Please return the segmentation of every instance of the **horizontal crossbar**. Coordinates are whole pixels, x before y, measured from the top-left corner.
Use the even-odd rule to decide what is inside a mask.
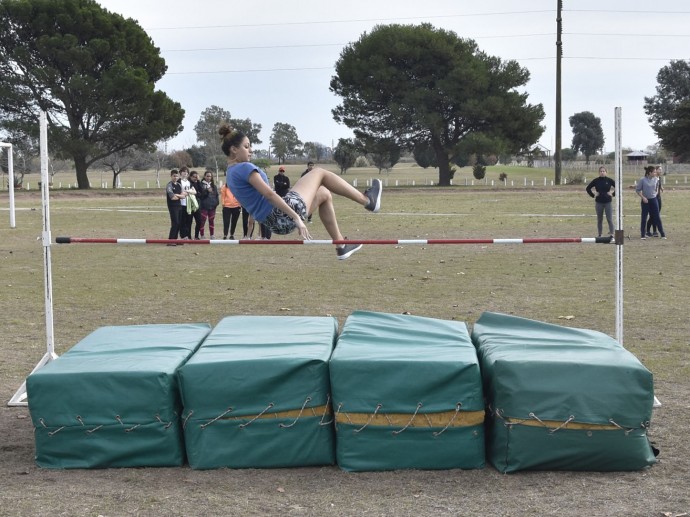
[[[72,244],[76,243],[97,244],[157,244],[224,245],[330,245],[353,244],[376,245],[445,245],[478,244],[548,244],[571,243],[602,243],[607,244],[615,242],[612,237],[595,237],[545,238],[510,238],[488,239],[379,239],[369,240],[359,239],[337,240],[247,240],[213,240],[203,239],[199,240],[181,239],[147,239],[125,238],[91,238],[69,237],[56,237],[56,244]]]

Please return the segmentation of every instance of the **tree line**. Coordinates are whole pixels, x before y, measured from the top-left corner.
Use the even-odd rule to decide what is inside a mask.
[[[329,88],[341,101],[332,112],[333,119],[354,131],[355,139],[341,139],[333,151],[316,142],[301,143],[294,127],[286,123],[274,124],[269,142],[271,154],[281,162],[305,152],[319,161],[321,153],[331,152],[342,171],[346,171],[354,153],[366,153],[380,169],[392,166],[404,152],[411,153],[421,166],[438,168],[439,185],[449,185],[456,167],[468,164],[471,156],[480,161],[489,155],[530,154],[543,132],[544,110],[542,104],[530,104],[526,90],[530,72],[516,62],[485,54],[474,41],[425,23],[418,25],[382,24],[345,46],[336,62]],[[78,188],[89,188],[88,169],[106,164],[115,172],[130,154],[151,153],[183,129],[184,108],[155,87],[168,68],[157,47],[138,23],[102,8],[95,0],[3,0],[0,4],[0,18],[5,23],[0,35],[0,137],[25,153],[35,152],[39,112],[47,112],[49,140],[55,157],[73,160]],[[690,65],[684,61],[674,61],[659,72],[657,94],[644,100],[648,117],[663,146],[683,157],[690,153],[690,145],[685,137],[690,121]],[[226,121],[242,129],[256,146],[260,143],[261,126],[248,119],[233,119],[229,111],[213,105],[204,111],[195,127],[198,143],[186,152],[221,168],[216,127]],[[572,148],[588,158],[604,145],[599,120],[585,111],[570,118],[574,136]]]

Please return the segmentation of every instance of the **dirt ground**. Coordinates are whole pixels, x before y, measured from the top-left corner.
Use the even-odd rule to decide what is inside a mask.
[[[0,226],[0,350],[0,508],[0,515],[16,516],[225,515],[355,515],[391,516],[450,515],[669,516],[679,517],[690,513],[690,379],[673,373],[655,374],[655,393],[664,406],[655,410],[649,436],[660,452],[657,465],[637,472],[522,472],[506,475],[489,466],[481,470],[409,471],[346,473],[337,467],[195,471],[188,467],[87,470],[51,470],[38,468],[34,462],[33,428],[28,409],[4,406],[44,352],[40,243],[36,245],[36,214],[21,212],[20,228],[35,225],[28,230],[9,231]],[[672,299],[688,291],[687,260],[688,222],[684,222],[683,241],[679,240],[681,220],[679,212],[673,237],[663,243],[630,244],[629,256],[639,251],[645,264],[659,259],[656,250],[663,250],[675,261],[664,268],[668,302],[676,309],[665,313],[657,324],[668,324],[673,343],[651,343],[651,331],[639,321],[636,303],[627,308],[626,332],[631,346],[657,369],[686,372],[688,364],[686,298]],[[70,271],[74,257],[55,256],[59,325],[68,325],[84,335],[102,324],[113,324],[111,318],[136,320],[138,313],[115,296],[110,315],[99,306],[91,310],[82,298],[71,303],[73,285],[94,272],[79,264],[80,271]],[[184,261],[196,258],[192,245],[179,250],[162,250]],[[136,310],[153,319],[146,311],[156,311],[156,292]],[[424,270],[451,264],[427,265],[422,251],[414,256]],[[116,263],[108,273],[126,291],[130,286],[119,280]],[[164,269],[146,277],[152,282],[167,279]],[[60,202],[55,203],[54,225],[66,224],[61,221]],[[268,275],[269,261],[257,263],[255,270]],[[346,278],[349,269],[336,263],[332,270]],[[436,281],[431,273],[419,284],[427,288]],[[88,251],[83,259],[85,265],[99,258]],[[294,307],[297,301],[281,298],[281,305]],[[375,260],[375,250],[360,258],[359,268],[370,255]],[[306,305],[305,313],[317,313],[315,307]],[[116,252],[111,252],[108,261],[122,257]],[[93,268],[102,275],[102,262]],[[568,309],[578,316],[578,306]]]
[[[26,408],[0,408],[1,476],[0,514],[5,515],[398,515],[501,515],[681,516],[690,509],[690,498],[687,490],[690,474],[687,454],[689,390],[685,387],[657,386],[659,397],[669,402],[656,411],[651,438],[661,450],[658,464],[643,471],[622,473],[568,472],[521,472],[504,476],[491,467],[474,471],[401,471],[377,473],[346,473],[335,467],[262,470],[231,470],[195,471],[187,467],[90,470],[49,470],[38,468],[34,463],[33,428]]]

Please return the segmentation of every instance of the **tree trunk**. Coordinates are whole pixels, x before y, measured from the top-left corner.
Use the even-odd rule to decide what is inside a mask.
[[[436,160],[439,170],[439,175],[438,186],[450,186],[451,176],[451,166],[448,154],[439,141],[432,141],[432,146],[436,156]]]
[[[75,165],[77,181],[77,185],[79,189],[89,189],[90,185],[87,174],[87,167],[86,158],[82,156],[74,156]]]
[[[449,186],[451,181],[451,168],[449,160],[446,158],[444,162],[439,164],[439,186]]]

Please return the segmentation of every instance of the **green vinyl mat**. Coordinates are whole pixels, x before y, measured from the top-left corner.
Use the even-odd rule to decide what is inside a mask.
[[[499,471],[506,472],[528,469],[614,471],[636,470],[655,463],[654,455],[647,437],[647,430],[650,424],[654,396],[652,375],[637,358],[609,336],[596,331],[564,327],[503,314],[484,312],[475,324],[471,336],[478,353],[489,414],[487,442],[487,458]]]
[[[480,372],[476,354],[465,323],[414,316],[358,311],[347,318],[330,362],[330,373],[336,422],[337,462],[342,469],[353,471],[405,469],[421,469],[480,468],[484,466],[484,410]]]
[[[337,334],[337,319],[329,317],[256,316],[231,316],[223,319],[214,329],[195,354],[179,372],[181,394],[183,402],[184,435],[189,464],[194,469],[283,467],[333,464],[335,460],[333,422],[330,400],[328,362]]]
[[[29,408],[35,430],[36,461],[39,466],[50,468],[86,468],[154,466],[176,466],[184,464],[185,456],[180,418],[181,408],[176,371],[190,356],[210,331],[208,324],[145,325],[102,327],[86,337],[66,353],[27,377],[27,391]]]

